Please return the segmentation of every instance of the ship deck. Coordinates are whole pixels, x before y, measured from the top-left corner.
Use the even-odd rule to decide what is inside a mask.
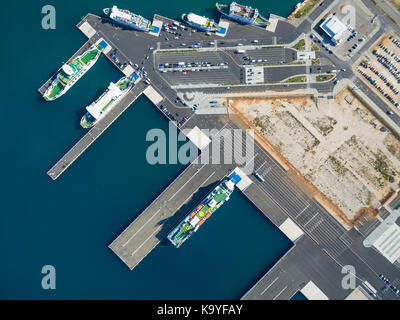
[[[87,50],[94,44],[97,39],[90,39],[84,43],[81,48],[78,49],[66,62],[66,64],[68,64],[74,59],[85,52]],[[44,94],[49,87],[59,71],[59,69],[38,89],[38,92],[42,95]],[[59,67],[61,68],[61,64]]]

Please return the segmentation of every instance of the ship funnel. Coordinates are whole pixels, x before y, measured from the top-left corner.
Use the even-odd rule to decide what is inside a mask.
[[[73,69],[68,65],[66,64],[62,66],[62,69],[67,76],[71,76],[73,73]]]

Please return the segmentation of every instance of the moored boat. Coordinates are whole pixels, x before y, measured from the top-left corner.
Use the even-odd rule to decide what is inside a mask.
[[[98,60],[100,52],[105,48],[99,44],[99,46],[93,45],[87,50],[84,53],[73,59],[68,63],[64,64],[59,70],[57,74],[43,95],[43,98],[48,101],[54,100],[58,98],[67,92]]]
[[[172,230],[167,237],[172,244],[178,248],[185,241],[195,232],[196,232],[199,228],[224,202],[228,201],[230,196],[234,189],[235,183],[232,179],[226,178],[221,182],[201,201],[199,206],[189,214],[179,223],[177,227]]]
[[[232,4],[224,4],[216,3],[216,7],[219,12],[224,16],[232,20],[245,24],[249,24],[264,27],[270,25],[270,21],[261,15],[258,10],[248,6],[241,5],[235,2],[230,3]]]
[[[196,14],[192,13],[188,13],[188,14],[184,13],[183,15],[182,13],[182,20],[192,27],[199,30],[209,32],[215,32],[220,30],[221,29],[219,25],[213,20],[203,16],[200,16]]]
[[[93,126],[107,114],[126,94],[133,86],[135,82],[139,78],[135,78],[131,76],[132,77],[124,77],[120,79],[117,83],[111,83],[98,99],[96,99],[93,103],[86,107],[87,112],[85,114],[81,119],[80,124],[83,128],[89,128]]]
[[[124,9],[120,9],[115,5],[112,7],[103,9],[104,14],[105,14],[111,19],[117,23],[135,30],[142,31],[148,31],[152,29],[151,22],[147,19],[137,14],[133,13],[128,10]]]

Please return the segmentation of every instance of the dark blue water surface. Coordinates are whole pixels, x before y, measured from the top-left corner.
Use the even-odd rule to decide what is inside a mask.
[[[146,162],[145,153],[150,143],[145,140],[147,131],[153,128],[168,129],[168,122],[145,97],[141,97],[55,182],[50,179],[45,173],[85,132],[78,126],[84,107],[90,103],[108,86],[109,82],[118,80],[122,75],[104,56],[66,95],[53,102],[44,102],[36,90],[87,40],[75,26],[81,17],[90,12],[100,14],[102,8],[115,4],[151,18],[156,13],[175,18],[188,11],[215,17],[214,1],[167,1],[155,0],[150,2],[120,1],[51,1],[55,7],[57,20],[56,30],[42,30],[41,25],[41,9],[48,1],[0,1],[0,12],[18,12],[18,16],[3,14],[0,21],[2,44],[0,52],[2,76],[0,80],[1,95],[0,110],[1,157],[0,218],[0,299],[239,299],[288,249],[292,243],[237,190],[228,201],[204,227],[179,249],[168,246],[159,246],[131,272],[107,246],[183,169],[183,165],[151,165]],[[298,1],[258,1],[246,1],[266,14],[272,12],[286,17]],[[43,290],[41,286],[41,267],[52,264],[56,269],[56,290]]]

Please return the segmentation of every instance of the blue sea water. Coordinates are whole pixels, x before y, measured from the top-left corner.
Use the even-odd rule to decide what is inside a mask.
[[[237,190],[230,199],[196,234],[179,249],[168,246],[159,246],[131,272],[107,246],[183,169],[183,165],[151,165],[146,162],[145,153],[150,143],[145,140],[147,131],[153,128],[168,130],[168,122],[145,97],[141,97],[55,182],[50,179],[45,173],[85,132],[78,126],[84,107],[90,103],[108,86],[109,82],[118,80],[122,76],[104,56],[67,94],[52,102],[44,102],[36,90],[87,40],[74,25],[88,12],[100,14],[102,8],[115,4],[151,18],[154,13],[176,18],[183,12],[191,11],[217,18],[213,1],[155,1],[149,2],[117,1],[70,1],[0,1],[0,12],[18,12],[18,21],[14,15],[3,15],[0,21],[2,44],[0,55],[2,65],[0,113],[1,158],[0,219],[0,299],[239,299],[288,249],[292,243]],[[273,13],[286,17],[298,1],[264,1],[258,0],[245,3],[259,8],[263,14]],[[43,290],[41,286],[41,270],[44,265],[53,265],[56,269],[56,290]],[[51,3],[56,9],[56,30],[41,29],[42,7]]]

